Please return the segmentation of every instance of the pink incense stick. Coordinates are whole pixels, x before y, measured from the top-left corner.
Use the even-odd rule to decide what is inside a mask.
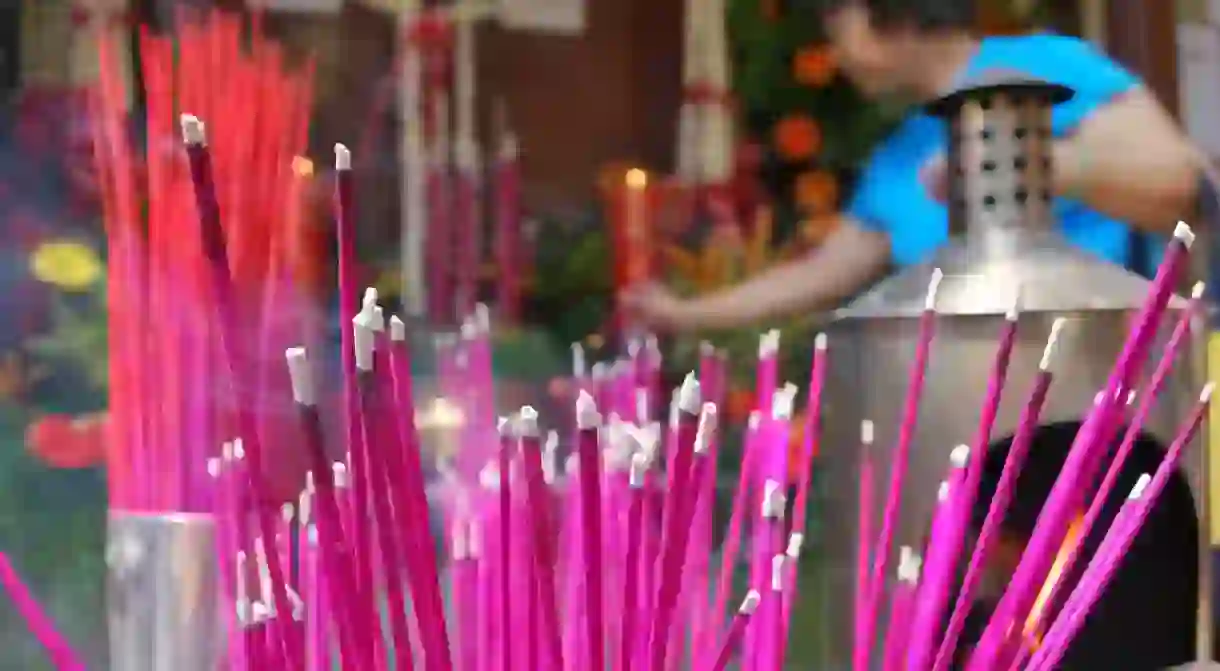
[[[858,521],[856,582],[854,598],[854,645],[858,646],[872,644],[861,639],[865,635],[864,616],[867,610],[869,567],[871,563],[871,548],[874,490],[874,481],[872,447],[874,439],[874,424],[869,420],[863,420],[861,424],[860,477],[858,495]]]
[[[636,453],[632,459],[630,474],[630,498],[628,508],[624,564],[625,575],[624,586],[624,597],[622,606],[618,660],[617,668],[621,671],[629,671],[633,668],[634,652],[637,640],[637,597],[639,593],[638,581],[640,562],[641,528],[644,523],[643,517],[646,477],[649,466],[647,455]]]
[[[577,452],[579,461],[581,530],[583,553],[585,599],[584,612],[588,661],[591,669],[604,668],[606,659],[604,636],[603,587],[601,485],[601,455],[600,434],[602,419],[592,396],[581,390],[576,402]]]
[[[555,591],[555,558],[551,539],[552,529],[548,510],[551,505],[542,467],[542,454],[537,412],[531,406],[523,406],[519,413],[517,434],[520,438],[521,455],[525,473],[528,503],[530,510],[530,522],[534,543],[534,563],[538,570],[537,583],[541,615],[541,632],[544,639],[543,656],[547,667],[553,671],[560,671],[564,668],[560,628]]]
[[[500,523],[498,527],[499,557],[501,568],[501,580],[499,584],[499,614],[502,627],[508,627],[514,621],[512,603],[513,572],[512,551],[513,547],[512,534],[515,527],[512,523],[513,512],[513,498],[511,482],[512,459],[516,446],[516,438],[512,432],[512,420],[504,419],[497,428],[500,438],[498,468],[499,483],[498,500],[498,510]],[[506,632],[501,632],[502,671],[509,671],[513,666],[513,636]]]
[[[1064,577],[1071,576],[1077,560],[1119,479],[1127,460],[1140,436],[1142,429],[1155,406],[1160,391],[1172,371],[1180,349],[1190,334],[1192,321],[1198,313],[1205,285],[1198,283],[1193,290],[1190,304],[1181,313],[1161,357],[1129,423],[1124,437],[1112,460],[1101,484],[1094,494],[1082,520],[1077,540],[1069,552],[1059,573]],[[1042,613],[1056,613],[1067,580],[1061,579],[1054,583]]]
[[[933,665],[933,671],[947,671],[952,661],[962,631],[996,536],[1014,493],[1017,481],[1034,436],[1053,376],[1050,370],[1059,334],[1066,322],[1061,317],[1054,322],[1035,377],[1034,386],[1018,420],[1018,424],[997,485],[973,551],[947,627]]]
[[[1143,366],[1171,296],[1173,286],[1186,262],[1194,236],[1189,227],[1180,222],[1150,289],[1149,296],[1110,375],[1100,402],[1086,418],[1072,445],[1060,476],[1056,481],[1039,517],[1039,522],[1015,573],[988,624],[966,671],[982,671],[994,665],[1008,645],[1013,624],[1020,621],[1032,606],[1066,534],[1071,518],[1078,509],[1085,494],[1081,480],[1108,446],[1105,434],[1115,425],[1114,419],[1126,398],[1134,375]]]
[[[417,611],[425,668],[429,671],[449,671],[453,668],[439,577],[436,546],[430,531],[430,520],[414,412],[400,411],[395,413],[395,424],[401,446],[401,471],[403,480],[396,489],[399,495],[394,504],[404,516],[405,526],[400,531],[408,539],[406,556],[408,563],[407,572],[414,604]],[[394,406],[400,409],[411,408],[413,396],[409,357],[406,348],[406,328],[401,319],[394,317],[390,319],[390,373]]]
[[[883,671],[903,671],[908,638],[910,634],[910,623],[918,592],[918,586],[921,570],[921,561],[910,546],[902,546],[900,550],[900,556],[898,566],[898,580],[891,599],[889,620],[883,651]]]
[[[693,459],[702,403],[700,385],[692,373],[687,375],[677,395],[677,434],[673,471],[668,474],[668,486],[666,493],[664,524],[660,564],[660,573],[651,628],[650,669],[661,671],[667,668],[670,629],[681,586],[682,563],[689,534],[690,503],[693,498],[689,490]]]
[[[942,630],[943,614],[958,567],[958,557],[969,517],[962,515],[959,507],[966,494],[961,491],[965,485],[970,457],[970,447],[961,444],[950,454],[950,471],[938,494],[938,503],[932,526],[932,531],[926,553],[918,599],[914,608],[907,654],[907,668],[928,669],[938,648],[938,637]]]
[[[778,356],[780,344],[780,331],[773,329],[764,334],[760,338],[756,384],[756,401],[759,409],[764,415],[769,415],[771,411],[771,403],[778,386]]]
[[[63,636],[59,633],[51,619],[42,609],[30,590],[19,576],[6,553],[0,552],[0,582],[30,632],[39,642],[47,653],[53,666],[60,671],[83,671],[85,667],[82,661]]]
[[[306,596],[307,627],[306,636],[306,671],[329,671],[332,667],[328,630],[332,620],[328,602],[325,583],[327,576],[322,566],[320,540],[317,527],[313,523],[305,527],[302,542],[302,580]]]
[[[921,317],[914,361],[912,366],[891,467],[890,480],[883,516],[880,536],[874,548],[874,560],[869,583],[869,596],[862,624],[862,635],[853,652],[853,670],[864,671],[870,668],[871,644],[877,623],[877,616],[889,564],[894,535],[898,522],[906,473],[909,465],[910,452],[915,432],[936,322],[935,306],[936,294],[944,275],[938,267],[933,270],[923,313]]]
[[[752,617],[760,604],[761,598],[759,591],[751,590],[747,594],[732,621],[724,640],[715,654],[712,664],[708,667],[710,671],[725,671],[734,656],[737,652]]]
[[[228,255],[213,178],[211,157],[206,145],[206,136],[203,124],[194,116],[182,114],[181,123],[195,195],[201,242],[210,273],[214,304],[220,316],[220,336],[222,357],[228,368],[228,381],[237,399],[237,372],[242,364],[237,359],[240,349],[238,342],[232,280],[229,269]],[[257,426],[250,408],[240,404],[237,410],[237,423],[241,436],[246,442],[250,464],[251,488],[255,498],[260,536],[272,538],[274,531],[274,516],[267,506],[261,504],[264,497],[262,458]],[[288,599],[283,567],[273,546],[268,560],[271,577],[273,602],[278,612],[291,613],[291,605]],[[301,664],[302,641],[292,639],[292,628],[283,628],[284,636],[279,643],[285,657],[298,668]]]
[[[1052,670],[1060,661],[1072,639],[1082,626],[1089,611],[1095,604],[1113,576],[1174,473],[1185,449],[1195,438],[1208,412],[1215,383],[1208,383],[1203,389],[1195,406],[1179,430],[1153,476],[1142,476],[1123,507],[1131,510],[1119,516],[1131,518],[1121,522],[1116,520],[1064,607],[1047,633],[1043,645],[1027,667],[1033,671],[1041,669]]]
[[[682,514],[690,521],[687,526],[696,531],[694,513],[706,503],[710,505],[711,501],[705,501],[706,489],[702,484],[714,475],[715,464],[711,452],[715,440],[718,415],[717,405],[707,401],[703,406],[695,438],[693,461],[691,469],[690,490],[691,498]],[[688,538],[687,550],[680,561],[681,573],[678,577],[680,593],[678,605],[682,608],[678,613],[681,622],[687,623],[685,628],[672,627],[670,650],[679,650],[679,654],[670,657],[671,668],[682,661],[683,639],[690,634],[692,643],[698,641],[690,630],[693,623],[689,606],[695,596],[692,592],[697,587],[690,578],[700,565],[691,552],[691,542]],[[698,597],[705,599],[705,592]]]
[[[822,397],[827,374],[828,340],[826,334],[820,333],[815,337],[813,357],[811,365],[809,394],[807,400],[806,419],[799,458],[797,493],[793,513],[793,530],[800,533],[805,533],[809,491],[812,473],[812,462],[821,429]],[[790,598],[795,599],[797,591],[793,588]]]

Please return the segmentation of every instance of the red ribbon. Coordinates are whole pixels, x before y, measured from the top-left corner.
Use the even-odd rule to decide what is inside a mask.
[[[428,11],[417,17],[405,30],[405,37],[410,44],[423,48],[435,48],[446,47],[451,44],[453,36],[452,24],[444,14],[436,11]]]
[[[695,82],[684,88],[683,97],[685,102],[697,104],[714,104],[726,106],[731,106],[735,103],[731,91],[714,86],[707,82]]]

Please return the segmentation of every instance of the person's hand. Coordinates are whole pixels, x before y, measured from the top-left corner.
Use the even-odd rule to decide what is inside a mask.
[[[627,318],[649,328],[663,331],[686,330],[694,326],[690,313],[689,303],[674,294],[662,285],[657,283],[646,283],[633,286],[622,292],[619,297],[619,304]]]
[[[938,153],[921,168],[919,177],[930,197],[937,202],[944,204],[948,199],[948,169],[945,154]]]

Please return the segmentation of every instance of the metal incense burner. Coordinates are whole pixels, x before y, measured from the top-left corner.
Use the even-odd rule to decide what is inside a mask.
[[[949,241],[925,263],[893,275],[837,312],[829,332],[831,359],[826,405],[822,470],[825,495],[824,541],[818,549],[826,558],[822,609],[827,641],[818,669],[850,668],[851,610],[855,568],[859,433],[863,418],[876,422],[875,462],[878,466],[875,530],[879,529],[890,461],[929,280],[935,267],[945,274],[935,301],[939,317],[893,552],[903,545],[921,548],[952,448],[972,440],[1004,317],[1019,292],[1021,312],[1019,334],[992,440],[1012,435],[1031,387],[1053,319],[1068,319],[1058,343],[1054,381],[1041,420],[1044,425],[1081,419],[1093,403],[1123,345],[1132,311],[1142,305],[1150,285],[1143,278],[1073,248],[1057,234],[1052,193],[1052,109],[1073,95],[1067,88],[1024,79],[995,78],[955,92],[931,105],[930,112],[945,119],[949,136]],[[1159,667],[1210,658],[1211,628],[1206,532],[1205,469],[1201,438],[1186,456],[1179,490],[1193,492],[1195,516],[1180,522],[1194,530],[1193,541],[1153,571],[1199,576],[1186,603],[1188,622],[1197,624],[1196,649]],[[1202,366],[1190,363],[1202,350],[1192,346],[1163,390],[1146,430],[1166,446],[1203,386]],[[1149,621],[1159,615],[1132,608],[1129,616]],[[1122,647],[1130,642],[1113,638],[1103,645]],[[884,618],[877,639],[884,639]],[[1092,638],[1086,630],[1077,642]]]

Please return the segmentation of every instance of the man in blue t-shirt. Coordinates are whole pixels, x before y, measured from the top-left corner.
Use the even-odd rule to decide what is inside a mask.
[[[623,307],[646,325],[671,329],[729,328],[793,313],[831,309],[884,275],[890,267],[910,265],[924,260],[947,239],[947,211],[939,197],[944,188],[945,123],[919,111],[919,106],[990,70],[1012,72],[1068,86],[1076,95],[1053,111],[1057,198],[1055,210],[1063,234],[1073,244],[1118,264],[1131,265],[1135,237],[1166,234],[1191,211],[1201,160],[1165,110],[1135,77],[1083,40],[1047,34],[979,39],[972,34],[974,0],[830,0],[824,17],[828,38],[843,72],[869,97],[906,102],[914,110],[871,155],[853,198],[841,215],[842,223],[812,255],[771,270],[728,290],[684,301],[657,285],[633,287],[622,296]]]

